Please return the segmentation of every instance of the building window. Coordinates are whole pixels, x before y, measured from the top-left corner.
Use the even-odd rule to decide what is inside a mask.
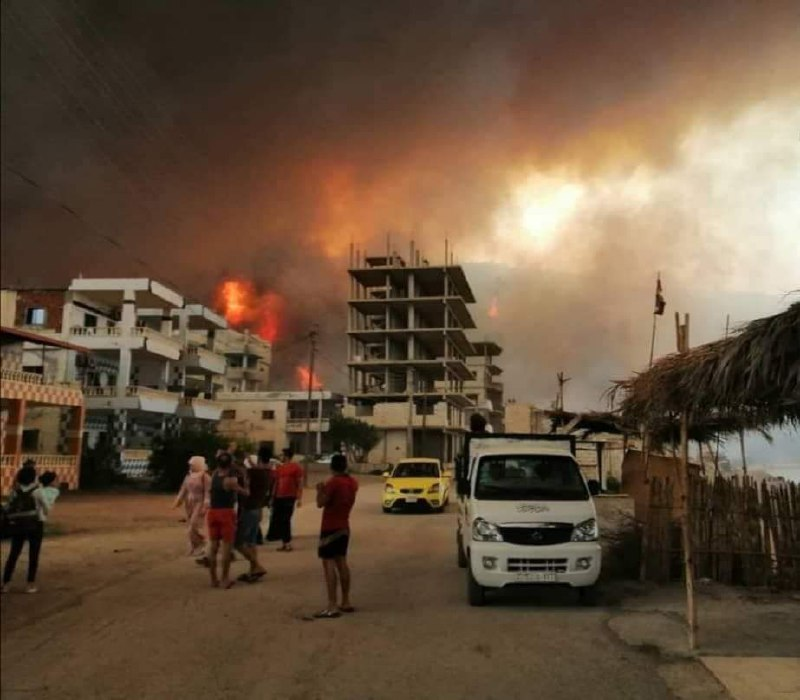
[[[32,326],[45,326],[47,319],[46,309],[38,307],[34,308],[27,308],[25,316],[25,324]]]
[[[42,365],[36,365],[34,366],[23,366],[23,372],[42,375],[44,374],[44,369]]]
[[[37,429],[30,429],[26,430],[23,430],[22,441],[22,450],[25,451],[36,452],[39,448],[39,437],[40,431]]]
[[[221,419],[226,420],[232,420],[236,418],[236,410],[232,409],[224,409],[221,414]]]
[[[97,327],[98,319],[96,315],[87,313],[84,316],[84,327],[89,328],[93,328]]]
[[[274,420],[275,418],[275,411],[273,410],[264,410],[261,412],[261,416],[262,420]]]

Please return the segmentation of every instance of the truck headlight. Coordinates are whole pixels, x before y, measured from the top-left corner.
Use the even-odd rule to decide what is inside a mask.
[[[472,528],[472,535],[474,540],[481,541],[487,541],[502,542],[503,540],[501,533],[496,525],[481,518],[477,518],[473,521]]]
[[[391,494],[395,493],[395,490],[392,484],[386,484],[385,487],[385,491],[387,494]]]
[[[438,483],[436,484],[435,484],[430,487],[428,492],[432,494],[435,493],[439,493],[440,489],[440,485]]]
[[[579,523],[575,526],[572,533],[571,541],[576,542],[583,542],[598,541],[599,534],[596,519],[592,518]]]

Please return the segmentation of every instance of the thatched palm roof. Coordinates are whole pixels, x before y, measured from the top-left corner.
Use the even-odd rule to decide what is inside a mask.
[[[685,354],[673,354],[660,359],[649,369],[615,385],[614,391],[621,389],[626,393],[621,405],[623,415],[630,420],[647,421],[689,410],[695,420],[706,420],[711,417],[720,421],[734,420],[743,427],[755,428],[768,425],[787,423],[800,424],[800,302],[795,302],[783,313],[750,322],[731,337],[696,347]]]

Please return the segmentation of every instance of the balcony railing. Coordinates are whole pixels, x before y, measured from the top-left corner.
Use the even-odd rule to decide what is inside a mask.
[[[174,397],[175,393],[164,390],[138,386],[126,386],[122,395],[129,398],[134,397],[146,397],[148,396],[153,398]],[[84,394],[87,397],[100,398],[112,398],[118,396],[118,390],[116,386],[106,386],[104,387],[84,387]]]
[[[29,460],[34,460],[38,469],[47,469],[59,467],[73,467],[79,459],[77,455],[63,454],[30,454],[26,453],[21,455],[8,454],[0,456],[0,466],[7,468],[16,467],[23,464]]]
[[[316,418],[312,418],[310,422],[303,418],[299,419],[287,419],[286,426],[286,430],[292,432],[305,431],[308,425],[313,433],[318,430],[327,431],[330,429],[330,420],[327,418],[323,418],[320,425],[320,420]]]
[[[87,327],[75,326],[70,328],[70,334],[85,337],[118,337],[122,335],[122,328],[118,327]]]
[[[80,385],[76,382],[72,382],[60,381],[51,375],[43,375],[38,373],[7,369],[0,369],[0,378],[7,381],[13,381],[22,383],[42,385],[55,385],[71,387],[77,387]]]

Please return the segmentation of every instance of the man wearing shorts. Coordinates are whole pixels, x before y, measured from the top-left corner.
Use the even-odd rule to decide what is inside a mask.
[[[232,456],[226,452],[218,455],[215,469],[212,475],[210,491],[210,505],[207,515],[209,542],[209,566],[212,586],[227,589],[233,585],[230,579],[230,568],[232,549],[235,541],[237,528],[236,508],[237,496],[247,496],[249,493],[242,475],[234,468]],[[222,580],[217,577],[217,555],[220,548],[222,555]]]
[[[355,612],[349,599],[351,579],[347,559],[347,555],[350,535],[349,516],[355,502],[358,484],[354,478],[347,474],[347,458],[341,454],[335,454],[331,461],[332,476],[325,482],[317,485],[317,506],[323,509],[320,540],[318,554],[322,561],[327,591],[328,606],[314,616],[318,618],[335,618],[340,616],[342,612],[348,613]],[[337,601],[337,590],[341,587],[341,605]]]
[[[257,548],[259,531],[262,515],[262,509],[268,499],[270,474],[268,466],[271,453],[264,452],[256,463],[252,464],[249,458],[245,462],[250,466],[246,471],[246,480],[248,495],[239,497],[239,509],[235,549],[247,559],[250,565],[250,572],[240,575],[237,580],[249,583],[253,583],[260,580],[267,572],[258,560]],[[266,459],[261,458],[266,455]]]

